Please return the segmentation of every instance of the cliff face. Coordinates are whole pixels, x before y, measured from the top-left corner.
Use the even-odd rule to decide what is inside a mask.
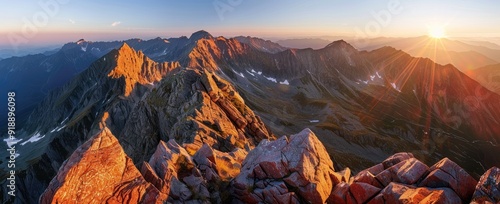
[[[124,152],[116,138],[107,127],[103,127],[102,131],[98,133],[89,140],[76,149],[72,155],[63,163],[56,176],[49,184],[47,188],[40,198],[40,203],[66,203],[70,202],[81,203],[151,203],[164,197],[154,186],[146,181],[139,171],[134,165],[132,161]]]

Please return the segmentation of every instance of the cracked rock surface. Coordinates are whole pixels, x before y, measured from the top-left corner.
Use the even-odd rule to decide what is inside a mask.
[[[263,140],[254,150],[250,152],[243,163],[242,169],[240,173],[234,180],[232,184],[236,200],[253,203],[261,202],[274,203],[298,203],[307,201],[314,203],[324,203],[328,197],[333,186],[332,179],[334,170],[333,163],[329,157],[324,147],[311,130],[305,129],[299,133],[288,137],[284,136],[274,141]]]

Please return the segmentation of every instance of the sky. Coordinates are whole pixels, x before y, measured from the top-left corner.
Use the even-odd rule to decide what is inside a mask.
[[[409,37],[427,35],[430,29],[437,27],[443,29],[448,37],[500,37],[500,1],[492,0],[421,0],[417,1],[405,0],[323,0],[305,1],[277,0],[152,0],[134,1],[130,0],[114,1],[80,0],[46,0],[24,1],[0,0],[0,49],[11,47],[33,45],[45,45],[77,41],[82,38],[95,41],[123,40],[133,38],[178,37],[183,35],[187,36],[196,31],[204,29],[216,37],[222,35],[228,37],[240,35],[268,38],[296,38],[320,36],[400,37]]]

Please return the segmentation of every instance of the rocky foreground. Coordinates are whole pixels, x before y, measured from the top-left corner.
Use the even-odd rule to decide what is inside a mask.
[[[165,202],[178,203],[319,203],[483,203],[500,203],[500,169],[495,167],[489,170],[477,181],[458,165],[446,158],[430,167],[416,159],[411,153],[397,153],[381,163],[353,175],[348,168],[341,171],[335,171],[331,160],[322,144],[311,130],[306,129],[296,135],[284,136],[274,141],[262,140],[258,146],[247,154],[241,148],[225,154],[204,144],[196,153],[191,153],[173,140],[166,142],[161,141],[149,161],[143,163],[141,169],[136,168],[117,140],[106,127],[78,148],[62,166],[60,170],[40,199],[40,203],[161,203]]]

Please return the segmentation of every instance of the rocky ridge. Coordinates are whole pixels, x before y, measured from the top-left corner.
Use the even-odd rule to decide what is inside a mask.
[[[15,202],[26,203],[36,203],[44,190],[63,164],[78,147],[88,141],[105,128],[117,139],[120,147],[135,166],[143,171],[148,169],[144,162],[150,160],[161,141],[174,141],[192,155],[201,149],[205,152],[221,151],[211,162],[226,164],[233,159],[241,160],[246,153],[262,140],[275,137],[262,122],[245,104],[244,100],[229,83],[208,70],[182,68],[175,62],[156,63],[125,44],[120,49],[113,51],[100,59],[71,83],[50,95],[31,116],[29,120],[31,125],[26,127],[23,131],[43,135],[44,140],[35,147],[22,152],[37,160],[18,175],[18,193]],[[236,173],[228,167],[224,167],[220,177],[225,178]],[[83,154],[77,154],[74,158],[75,162],[87,157]],[[222,189],[226,183],[213,188]],[[152,173],[148,176],[163,175],[159,173]],[[50,184],[56,190],[59,185]],[[206,166],[210,166],[210,162],[205,161]],[[65,168],[74,168],[68,164]],[[208,171],[202,168],[201,172]]]
[[[275,137],[258,116],[248,107],[243,99],[226,77],[220,77],[232,66],[256,66],[255,57],[262,56],[262,52],[249,52],[250,46],[237,43],[234,39],[216,38],[204,32],[199,32],[190,37],[196,45],[187,58],[169,62],[157,63],[125,45],[96,61],[88,70],[62,89],[51,94],[31,116],[29,125],[24,131],[35,136],[38,131],[46,137],[41,156],[35,159],[33,164],[19,175],[19,203],[26,202],[60,202],[69,201],[78,195],[65,193],[79,191],[80,185],[63,180],[77,178],[86,184],[94,182],[90,178],[99,174],[97,169],[89,171],[79,169],[82,165],[91,168],[93,163],[112,160],[117,162],[102,163],[107,168],[119,169],[101,180],[115,190],[111,194],[105,190],[95,202],[179,202],[278,202],[282,201],[319,203],[340,200],[347,202],[397,202],[438,201],[442,202],[497,201],[498,176],[494,169],[487,172],[475,191],[475,180],[460,167],[447,158],[429,167],[409,153],[397,154],[383,162],[352,177],[350,168],[335,173],[334,163],[323,145],[309,129],[298,134],[272,141]],[[307,57],[316,51],[308,50],[290,50],[274,55],[279,59],[264,58],[262,62],[274,61],[278,70],[284,70],[283,62],[287,60],[300,67],[315,60]],[[325,53],[319,57],[332,56],[357,61],[357,51],[340,40],[321,51]],[[330,68],[345,67],[351,62],[329,59]],[[116,151],[114,155],[104,155],[107,146],[112,146]],[[236,62],[227,61],[228,56]],[[126,183],[133,179],[135,183]]]

